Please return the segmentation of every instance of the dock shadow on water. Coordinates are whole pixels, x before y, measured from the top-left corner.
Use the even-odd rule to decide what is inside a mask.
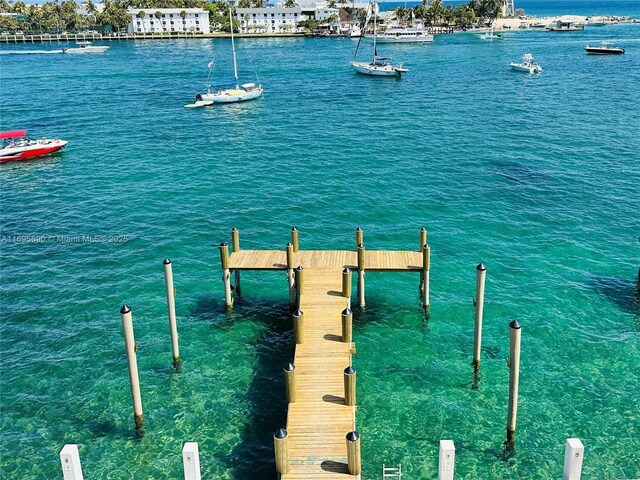
[[[640,279],[634,278],[628,278],[608,277],[600,276],[593,279],[592,287],[596,292],[605,297],[617,305],[620,309],[640,317]],[[638,319],[637,324],[640,328],[640,319]]]
[[[254,344],[256,355],[255,368],[246,397],[250,406],[249,417],[241,434],[241,440],[224,460],[228,469],[235,480],[276,479],[276,474],[273,447],[273,432],[286,425],[287,405],[282,371],[285,365],[292,360],[294,352],[294,344],[289,306],[286,302],[271,304],[259,301],[246,301],[235,305],[232,314],[227,316],[239,321],[261,323],[267,327],[262,337]]]

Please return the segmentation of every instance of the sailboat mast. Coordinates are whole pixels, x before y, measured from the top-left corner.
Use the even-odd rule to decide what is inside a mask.
[[[232,51],[233,55],[234,73],[234,78],[237,85],[238,81],[237,64],[236,57],[236,53],[234,40],[233,29],[233,23],[231,11],[232,8],[230,4],[229,8],[230,24],[231,33]]]
[[[373,63],[375,63],[376,51],[376,33],[377,17],[376,6],[376,2],[372,0],[372,7],[374,19],[374,27],[373,48],[374,46],[373,53]]]

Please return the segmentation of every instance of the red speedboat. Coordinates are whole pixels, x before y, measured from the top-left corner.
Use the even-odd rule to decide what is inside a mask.
[[[42,156],[50,154],[59,150],[66,146],[68,142],[60,139],[32,139],[28,137],[26,130],[18,130],[14,131],[0,132],[0,162],[16,160],[23,160]]]

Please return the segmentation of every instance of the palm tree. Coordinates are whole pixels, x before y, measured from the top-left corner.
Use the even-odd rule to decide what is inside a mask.
[[[141,22],[143,30],[143,35],[146,35],[146,32],[144,20],[146,14],[145,14],[144,10],[140,10],[137,14],[136,16],[141,20]]]
[[[180,11],[179,16],[182,18],[183,24],[182,26],[184,31],[185,30],[186,31],[185,27],[186,25],[186,21],[187,13],[185,10],[181,10],[183,11]]]

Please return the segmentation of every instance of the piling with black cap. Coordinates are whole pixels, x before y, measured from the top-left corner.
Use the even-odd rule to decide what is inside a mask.
[[[509,371],[509,398],[507,428],[507,445],[513,445],[515,441],[518,393],[520,357],[521,331],[521,327],[517,320],[513,320],[509,325],[510,329],[510,356],[508,361]]]
[[[291,230],[291,242],[293,246],[293,252],[298,252],[299,248],[298,231],[298,230],[294,225]]]
[[[428,244],[424,244],[422,250],[423,258],[422,273],[423,281],[422,292],[422,296],[423,308],[428,309],[430,305],[430,288],[429,284],[430,266],[430,248]]]
[[[342,311],[341,315],[342,323],[342,341],[345,343],[352,343],[352,312],[348,307]]]
[[[357,227],[356,230],[356,247],[361,244],[363,244],[363,231],[361,227]]]
[[[304,316],[303,312],[298,308],[292,315],[293,319],[293,327],[295,340],[296,344],[300,344],[304,343]]]
[[[365,248],[362,243],[357,246],[358,279],[358,292],[359,306],[363,309],[365,306],[365,283],[364,279],[365,273]]]
[[[231,231],[232,243],[233,249],[233,253],[236,253],[240,251],[240,247],[239,232],[237,228],[233,227]],[[234,290],[235,296],[240,297],[241,295],[240,274],[240,270],[235,269],[234,272],[235,279],[234,286]]]
[[[295,366],[290,362],[284,369],[285,389],[287,401],[289,403],[295,403],[296,399],[297,386],[296,385],[296,379]]]
[[[427,243],[427,231],[423,226],[420,230],[420,237],[419,252],[423,253],[424,247]],[[420,272],[420,279],[419,290],[422,294],[424,287],[424,272],[422,269]]]
[[[298,266],[295,270],[295,277],[296,299],[296,305],[299,310],[300,307],[301,297],[304,293],[304,270],[302,266]]]
[[[171,340],[172,345],[173,363],[174,368],[179,372],[181,361],[180,359],[179,348],[176,316],[175,305],[175,292],[172,271],[172,263],[170,259],[165,259],[163,262],[164,267],[168,314]]]
[[[361,462],[360,443],[360,434],[356,431],[351,431],[346,436],[347,449],[348,471],[350,475],[360,475],[362,470]]]
[[[233,300],[231,290],[231,286],[229,264],[229,255],[228,244],[225,242],[221,242],[219,246],[221,261],[222,271],[223,269],[222,280],[224,285],[225,293],[225,305],[230,308],[233,304]]]
[[[137,349],[134,337],[131,309],[127,305],[123,305],[120,311],[126,352],[128,364],[129,375],[133,406],[136,432],[143,435],[143,414],[140,388],[137,364],[136,349]]]
[[[342,273],[342,296],[347,298],[347,304],[350,308],[350,302],[352,291],[352,277],[351,270],[347,267],[345,267]]]
[[[345,405],[351,406],[356,405],[356,371],[350,366],[344,369],[344,385],[345,401]]]
[[[285,429],[281,428],[275,432],[273,436],[274,440],[274,447],[276,470],[278,474],[286,474],[289,470],[289,460],[287,440],[288,434]]]
[[[288,242],[286,246],[287,275],[288,282],[289,288],[289,299],[290,307],[294,307],[296,303],[296,295],[294,273],[294,254],[292,242]]]

